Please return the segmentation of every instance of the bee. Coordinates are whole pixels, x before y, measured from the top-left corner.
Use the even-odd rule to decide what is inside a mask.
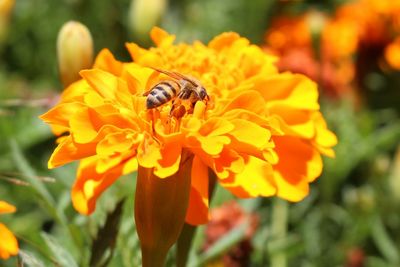
[[[161,81],[155,85],[143,95],[147,96],[146,103],[146,108],[151,109],[156,108],[171,101],[172,101],[172,107],[169,115],[179,118],[183,116],[186,112],[191,113],[193,112],[193,108],[197,101],[208,101],[209,97],[206,90],[199,81],[191,77],[189,77],[178,72],[162,70],[154,68],[155,71],[162,73],[172,78],[172,80],[167,80]],[[188,110],[182,103],[183,100],[189,104]]]

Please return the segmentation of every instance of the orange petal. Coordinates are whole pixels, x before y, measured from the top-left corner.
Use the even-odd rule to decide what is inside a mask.
[[[50,158],[48,162],[48,168],[50,169],[58,167],[70,162],[94,155],[95,154],[96,144],[75,144],[72,140],[72,136],[67,136],[69,137],[64,138],[54,151]]]
[[[74,102],[76,101],[80,102],[85,94],[89,91],[92,90],[85,80],[81,79],[73,83],[63,90],[61,97],[60,103]]]
[[[12,213],[16,211],[16,210],[15,206],[12,205],[4,201],[0,201],[0,214],[5,213]]]
[[[117,76],[121,74],[123,68],[123,64],[115,59],[113,55],[110,51],[109,49],[102,49],[97,56],[95,60],[95,62],[93,68],[98,68],[102,70],[107,71]]]
[[[277,114],[280,118],[281,122],[281,126],[282,131],[289,135],[293,135],[302,137],[308,139],[310,139],[314,137],[316,133],[315,124],[312,118],[312,112],[305,110],[300,110],[289,108],[282,106],[275,106],[270,109],[270,113]]]
[[[208,186],[209,182],[208,171],[208,167],[202,162],[200,158],[195,156],[193,160],[192,168],[191,173],[191,188],[189,200],[189,204],[187,212],[185,221],[189,224],[194,225],[204,224],[208,222],[209,218],[209,214],[208,210],[209,204],[209,199],[208,194],[209,190]]]
[[[285,199],[292,201],[300,201],[308,194],[309,188],[308,183],[316,179],[321,174],[323,163],[320,154],[308,143],[298,138],[290,137],[277,137],[273,139],[276,143],[276,150],[279,156],[279,160],[278,164],[274,166],[275,173],[274,175],[277,188],[277,195]]]
[[[249,121],[254,123],[264,128],[266,128],[274,135],[283,135],[283,131],[281,129],[281,121],[275,116],[260,116],[259,114],[243,109],[234,109],[228,111],[222,115],[222,116],[228,120],[239,119],[241,119]]]
[[[225,47],[230,47],[236,40],[240,39],[240,37],[237,33],[231,32],[225,32],[227,33],[223,33],[213,38],[210,42],[208,46],[213,49],[217,50],[218,51],[222,50]]]
[[[126,82],[116,76],[115,76],[108,72],[103,71],[99,69],[93,69],[89,70],[84,70],[79,73],[88,83],[93,89],[106,99],[115,100],[120,104],[125,107],[130,107],[131,102],[131,94],[129,90]]]
[[[158,27],[153,27],[153,28],[150,33],[151,38],[157,46],[161,47],[162,46],[167,46],[172,45],[175,39],[175,35],[171,35],[167,32]]]
[[[227,121],[222,119],[216,118],[211,118],[203,124],[199,131],[200,135],[195,135],[195,139],[199,142],[203,151],[210,155],[218,155],[222,150],[224,146],[230,143],[230,138],[224,135],[230,132],[234,127],[234,125]]]
[[[320,152],[328,156],[333,157],[335,156],[335,152],[331,148],[336,145],[338,141],[336,135],[327,128],[327,125],[321,113],[319,112],[318,112],[314,114],[314,119],[316,126],[316,134],[314,142],[315,142],[316,146]]]
[[[3,259],[7,259],[11,256],[17,255],[19,249],[17,240],[13,234],[5,225],[0,223],[0,241],[1,239],[0,246],[0,258]]]
[[[214,112],[217,114],[223,115],[225,114],[229,111],[237,109],[242,109],[258,114],[264,114],[266,109],[265,110],[266,103],[263,99],[261,94],[260,93],[256,91],[250,90],[251,91],[246,91],[242,92],[237,95],[230,101],[229,101],[227,105],[221,109]]]
[[[280,105],[288,108],[292,108],[308,110],[319,110],[318,97],[318,92],[316,83],[312,81],[305,76],[300,74],[280,73],[282,74],[271,75],[268,77],[263,77],[254,81],[254,88],[259,92],[260,92],[270,108],[276,105]]]
[[[225,179],[229,177],[232,173],[239,173],[243,171],[244,167],[244,161],[242,157],[236,152],[233,150],[228,149],[224,149],[219,155],[219,156],[212,159],[212,166],[211,166],[217,177],[221,179]]]
[[[45,122],[52,125],[62,126],[66,128],[67,130],[69,127],[69,120],[72,114],[84,107],[84,104],[78,102],[75,102],[71,103],[59,104],[40,116],[38,117],[41,119]]]
[[[94,113],[91,109],[87,108],[81,108],[70,116],[70,120],[69,120],[71,132],[73,134],[75,142],[83,144],[92,141],[97,135],[97,130],[98,130],[96,126],[99,124],[97,119],[94,115]]]
[[[156,166],[155,165],[154,174],[155,175],[160,178],[165,178],[170,176],[176,173],[179,169],[179,165],[181,161],[181,159],[182,147],[180,143],[165,143],[163,147],[160,152],[161,152],[161,159],[159,159]]]
[[[96,172],[96,167],[98,159],[97,157],[90,157],[83,160],[81,160],[78,169],[77,177],[71,192],[73,205],[76,210],[81,213],[86,215],[90,214],[94,211],[96,204],[97,199],[108,187],[114,183],[116,179],[125,174],[124,170],[126,170],[124,164],[121,164],[112,169],[109,169],[105,174],[100,174]]]

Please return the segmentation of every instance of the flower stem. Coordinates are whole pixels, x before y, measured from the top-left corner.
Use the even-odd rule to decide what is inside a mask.
[[[179,267],[184,267],[186,266],[192,242],[197,227],[189,224],[185,223],[182,230],[179,238],[177,242],[177,253],[176,266]]]
[[[193,238],[196,232],[197,227],[189,224],[185,223],[182,230],[177,243],[176,266],[179,267],[186,267],[189,256],[190,251],[192,244]],[[209,203],[211,203],[211,200],[214,194],[216,181],[216,176],[214,172],[210,169],[208,169],[209,182],[208,186],[209,192]]]
[[[278,198],[274,198],[272,206],[272,216],[271,235],[275,240],[282,239],[286,236],[287,232],[288,216],[288,203],[284,200]],[[271,255],[271,267],[287,267],[287,258],[284,250],[278,252]]]

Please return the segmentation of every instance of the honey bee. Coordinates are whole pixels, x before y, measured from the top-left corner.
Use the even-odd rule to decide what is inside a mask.
[[[153,68],[156,72],[162,73],[172,78],[172,80],[166,80],[159,82],[143,95],[147,96],[146,103],[146,108],[151,109],[156,108],[173,100],[170,115],[180,119],[186,112],[191,113],[193,112],[193,108],[197,101],[208,101],[209,97],[205,89],[198,80],[195,79],[174,71],[169,71]],[[189,104],[188,110],[182,103],[183,100]]]

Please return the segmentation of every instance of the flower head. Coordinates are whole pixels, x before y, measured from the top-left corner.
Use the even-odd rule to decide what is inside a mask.
[[[155,27],[150,34],[157,47],[144,49],[133,43],[126,44],[134,62],[122,63],[114,59],[108,50],[103,50],[98,57],[93,69],[80,72],[83,78],[65,90],[60,103],[40,118],[50,124],[56,134],[67,133],[58,139],[58,146],[49,160],[49,167],[53,168],[80,159],[77,178],[72,191],[73,204],[80,213],[89,214],[95,209],[96,198],[120,176],[139,169],[138,175],[140,190],[162,193],[167,201],[161,202],[159,193],[153,202],[147,194],[139,194],[145,204],[136,204],[136,209],[141,209],[150,203],[162,203],[167,207],[182,193],[182,207],[186,222],[194,225],[206,223],[208,219],[208,191],[209,179],[216,177],[220,184],[239,197],[276,196],[296,202],[308,195],[309,183],[318,177],[322,170],[321,154],[334,156],[333,147],[337,141],[335,135],[329,131],[319,109],[317,85],[304,76],[287,73],[279,73],[274,65],[275,58],[264,53],[261,49],[235,33],[223,33],[206,45],[200,42],[174,44],[175,36]],[[174,72],[197,79],[206,90],[209,98],[192,102],[183,100],[178,107],[182,111],[180,116],[175,116],[173,112],[180,101],[171,100],[157,108],[147,110],[145,94],[161,82],[170,81],[171,77],[154,70],[153,68]],[[181,183],[184,190],[179,190],[179,185],[170,184],[171,194],[153,188],[170,183],[152,181],[172,178]],[[152,216],[146,213],[135,215],[141,221]],[[188,188],[179,176],[191,178]],[[154,230],[148,233],[154,238]]]
[[[17,255],[18,251],[18,244],[17,240],[10,230],[4,225],[5,224],[0,223],[0,258],[3,259],[7,259],[11,256]],[[10,213],[15,212],[16,208],[8,203],[4,201],[0,201],[0,214],[6,213]]]

